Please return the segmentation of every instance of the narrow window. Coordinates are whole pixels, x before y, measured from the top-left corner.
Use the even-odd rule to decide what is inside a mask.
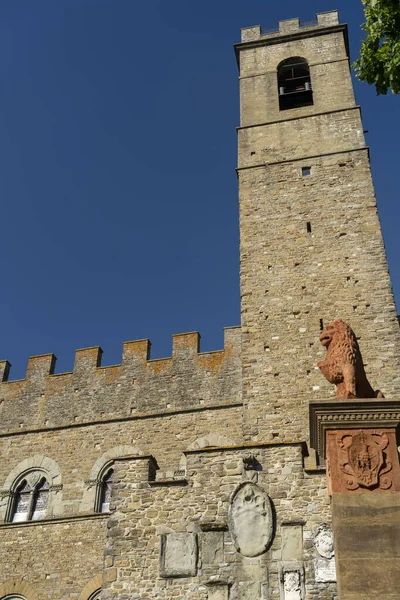
[[[279,97],[279,106],[280,110],[286,110],[299,107],[313,105],[313,99],[310,74],[307,60],[301,57],[292,57],[281,62],[278,66],[277,72]]]
[[[100,505],[100,512],[108,512],[109,510],[111,495],[112,486],[114,478],[114,469],[110,468],[105,474],[102,480],[101,486]]]
[[[306,167],[302,167],[302,176],[307,176],[311,175],[311,167],[307,166]]]
[[[307,232],[310,233],[312,232],[311,223],[312,222],[307,222]]]
[[[49,485],[47,481],[43,478],[39,485],[35,489],[33,496],[32,509],[32,520],[41,520],[46,516],[49,499]]]
[[[26,481],[25,479],[21,484],[17,490],[15,499],[14,510],[12,518],[12,522],[22,522],[28,520],[29,509],[32,491],[32,489]]]

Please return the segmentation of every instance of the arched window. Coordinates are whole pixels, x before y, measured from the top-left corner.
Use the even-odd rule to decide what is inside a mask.
[[[26,600],[25,597],[24,597],[20,595],[8,595],[3,597],[2,596],[1,600]]]
[[[90,600],[100,600],[100,596],[101,590],[97,590],[87,599]]]
[[[49,484],[46,478],[42,472],[32,472],[20,482],[16,484],[15,490],[12,495],[9,518],[8,520],[14,522],[21,522],[33,520],[39,520],[45,518],[47,511],[49,499]]]
[[[96,496],[96,503],[95,510],[98,512],[108,512],[110,507],[110,503],[112,486],[114,478],[114,470],[112,466],[108,465],[103,470],[99,478],[98,488]]]
[[[313,99],[309,67],[307,60],[301,57],[292,57],[281,62],[278,66],[277,70],[279,97],[279,104],[280,110],[285,110],[314,104]]]

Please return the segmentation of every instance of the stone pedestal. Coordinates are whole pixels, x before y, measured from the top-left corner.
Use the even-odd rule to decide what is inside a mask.
[[[334,543],[339,600],[393,600],[399,597],[400,583],[400,467],[397,447],[400,416],[400,401],[381,399],[356,399],[352,400],[333,400],[310,404],[311,444],[315,449],[321,461],[326,460],[328,488],[331,500]]]
[[[400,493],[379,491],[375,493],[360,493],[348,492],[332,494],[332,511],[336,566],[339,600],[398,600],[400,591]]]

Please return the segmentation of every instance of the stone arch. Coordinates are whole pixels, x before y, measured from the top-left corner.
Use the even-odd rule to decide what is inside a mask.
[[[59,516],[62,512],[62,480],[60,468],[56,462],[48,456],[38,454],[23,460],[19,463],[11,470],[6,479],[0,494],[0,519],[3,520],[6,518],[7,509],[11,501],[15,486],[25,475],[34,470],[42,471],[46,475],[50,488],[51,494],[49,498],[48,512],[48,516]]]
[[[38,595],[30,584],[25,581],[19,580],[11,580],[0,585],[0,599],[12,595],[19,595],[27,600],[38,600]]]
[[[14,467],[7,477],[2,491],[10,491],[15,481],[21,477],[24,473],[34,469],[43,470],[51,478],[50,485],[61,485],[61,472],[57,463],[52,459],[43,455],[35,455],[23,460]]]
[[[107,464],[120,457],[127,456],[143,456],[144,452],[135,447],[130,445],[120,445],[106,451],[102,456],[98,458],[94,464],[89,477],[90,480],[95,480]]]
[[[186,448],[187,451],[194,450],[200,450],[206,448],[214,447],[231,446],[235,445],[234,441],[227,437],[218,433],[211,433],[206,435],[199,437]]]
[[[102,583],[102,574],[100,573],[97,575],[91,580],[86,584],[78,598],[78,600],[87,600],[97,591],[101,589]]]
[[[197,450],[201,450],[205,448],[231,446],[235,445],[235,442],[226,436],[216,433],[209,433],[198,438],[191,443],[186,449],[186,451]],[[182,454],[179,464],[179,471],[185,471],[187,462],[185,454]]]
[[[86,488],[84,492],[81,504],[80,511],[83,512],[93,511],[96,503],[96,494],[102,473],[112,462],[118,458],[125,456],[143,456],[145,453],[136,447],[129,445],[119,445],[108,450],[96,460],[89,475],[89,479],[85,482]]]

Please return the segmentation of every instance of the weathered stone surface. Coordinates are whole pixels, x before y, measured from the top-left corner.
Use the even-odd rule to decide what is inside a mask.
[[[215,583],[207,585],[207,596],[208,600],[228,600],[229,596],[229,586],[226,584]]]
[[[400,492],[391,493],[379,491],[375,493],[351,494],[334,493],[332,497],[332,512],[339,597],[351,600],[380,599],[396,600],[400,586]]]
[[[209,531],[199,535],[201,550],[201,558],[203,565],[217,565],[223,561],[224,555],[224,533],[219,531]]]
[[[236,548],[243,556],[252,557],[258,556],[266,551],[272,539],[274,526],[271,502],[270,498],[256,485],[249,482],[244,482],[235,492],[231,501],[229,512],[229,526]]]
[[[282,561],[290,561],[294,560],[301,561],[303,560],[303,529],[301,525],[286,525],[281,527],[282,545]]]
[[[261,586],[259,582],[243,582],[239,587],[239,600],[252,600],[260,598],[260,594]]]
[[[162,534],[161,543],[160,572],[163,577],[186,577],[196,575],[197,569],[197,535],[194,533],[171,533],[171,534]]]

